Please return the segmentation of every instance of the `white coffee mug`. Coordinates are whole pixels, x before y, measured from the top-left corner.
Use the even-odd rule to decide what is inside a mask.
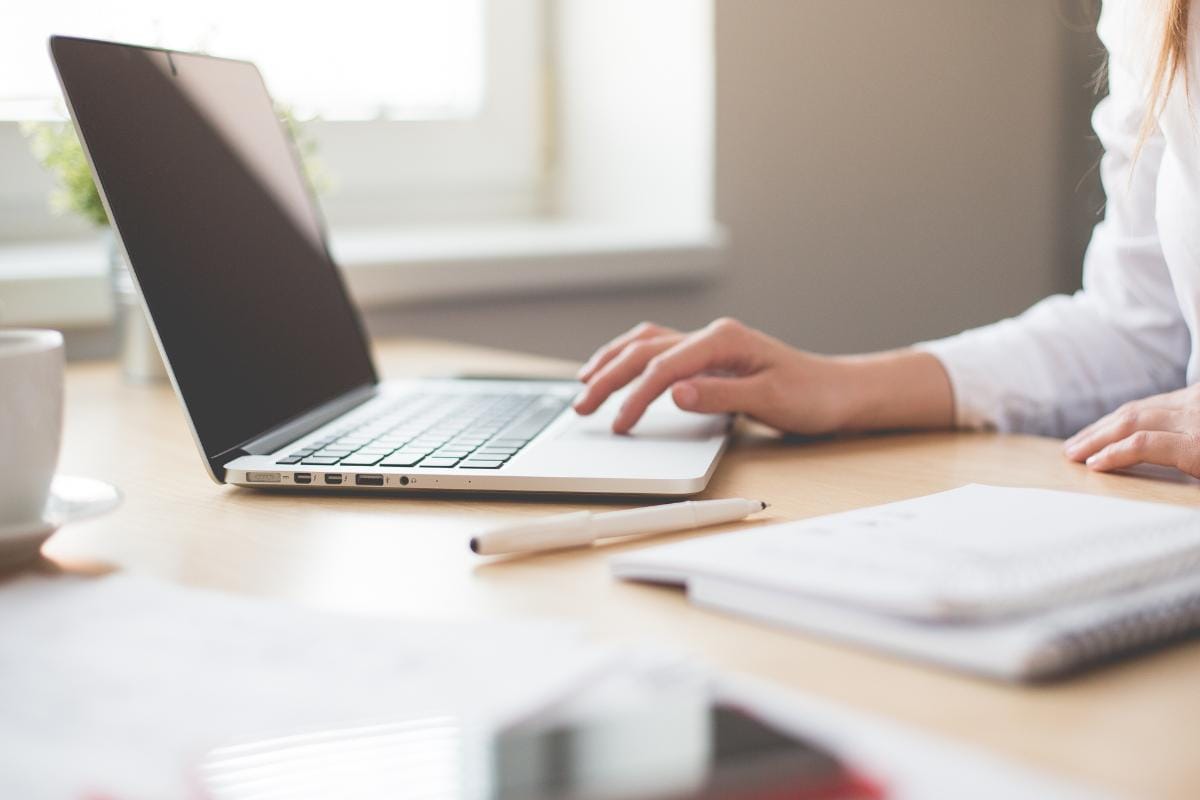
[[[0,329],[0,526],[9,527],[23,523],[35,524],[43,515],[59,455],[62,424],[64,355],[62,335],[55,330]]]

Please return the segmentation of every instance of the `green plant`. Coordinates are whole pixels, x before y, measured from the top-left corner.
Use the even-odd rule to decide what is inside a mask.
[[[68,122],[46,123],[23,123],[22,129],[29,140],[33,154],[38,160],[55,178],[57,185],[50,197],[51,208],[57,213],[75,212],[94,225],[103,226],[108,224],[107,215],[94,184],[89,167],[72,125]]]
[[[280,103],[275,103],[276,114],[284,126],[296,148],[302,169],[314,193],[323,195],[330,187],[333,181],[319,156],[317,143],[303,123],[298,120],[290,106]]]
[[[50,196],[51,209],[56,213],[76,213],[94,225],[106,226],[108,222],[107,214],[94,183],[89,166],[71,122],[28,122],[22,124],[22,130],[29,141],[34,157],[54,176],[56,187]],[[287,106],[276,105],[276,113],[295,143],[303,168],[314,191],[319,193],[324,191],[331,185],[327,173],[317,155],[317,144]]]

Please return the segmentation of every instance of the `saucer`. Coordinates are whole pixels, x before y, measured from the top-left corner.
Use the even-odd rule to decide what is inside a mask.
[[[60,527],[68,523],[103,514],[115,508],[121,502],[121,494],[116,487],[103,481],[89,478],[58,475],[53,479],[46,508],[40,520],[0,525],[0,568],[6,568],[32,559],[37,555],[42,544]]]

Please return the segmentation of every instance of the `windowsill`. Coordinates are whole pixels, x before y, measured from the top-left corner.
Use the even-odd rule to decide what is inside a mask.
[[[446,301],[482,296],[552,294],[603,288],[616,289],[696,283],[714,277],[722,262],[727,235],[719,225],[688,231],[573,222],[510,223],[502,226],[415,232],[382,229],[340,230],[332,234],[332,250],[343,270],[352,296],[362,308],[398,306],[408,303]],[[76,328],[108,324],[113,311],[106,273],[107,253],[102,237],[90,240],[72,242],[0,244],[0,324]]]

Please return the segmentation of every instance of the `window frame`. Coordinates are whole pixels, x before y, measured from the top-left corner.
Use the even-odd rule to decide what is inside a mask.
[[[544,209],[548,121],[544,94],[547,13],[545,0],[493,0],[485,5],[484,64],[488,82],[478,114],[468,119],[427,120],[317,121],[307,123],[306,132],[315,140],[321,160],[337,166],[332,188],[320,198],[330,228],[468,223],[530,217]],[[378,153],[397,154],[395,159],[379,159]]]
[[[398,226],[399,209],[363,186],[356,199],[348,194],[326,196],[332,250],[357,304],[368,310],[471,299],[701,284],[721,279],[731,250],[728,234],[715,217],[715,62],[712,0],[658,0],[649,8],[640,0],[494,0],[499,5],[530,2],[541,20],[541,85],[533,95],[540,106],[532,117],[541,126],[536,153],[541,177],[532,188],[502,171],[472,175],[466,164],[449,164],[463,173],[464,183],[425,184],[416,196],[423,215],[419,224]],[[25,243],[0,240],[0,323],[82,328],[106,325],[111,316],[102,238],[77,221],[77,238]],[[389,138],[388,147],[432,148],[440,135],[456,135],[453,124],[410,123],[405,145]],[[386,135],[368,123],[352,123],[358,146],[371,148],[369,137]],[[344,222],[351,198],[359,205],[360,225]],[[0,124],[0,174],[4,174],[4,128]],[[0,181],[0,216],[5,210],[5,185]],[[671,97],[671,113],[663,113],[661,97]],[[621,53],[620,68],[612,68],[612,53]],[[419,171],[403,175],[419,186]]]
[[[425,225],[532,216],[542,208],[545,189],[545,116],[544,87],[546,15],[545,0],[494,0],[485,4],[483,41],[486,86],[479,113],[466,119],[313,121],[302,123],[316,147],[317,157],[329,172],[330,185],[318,198],[329,226],[362,227],[386,224]],[[47,199],[53,188],[53,179],[35,162],[17,121],[0,121],[0,173],[7,177],[0,184],[0,245],[32,240],[56,242],[87,237],[92,227],[69,214],[54,214]]]

